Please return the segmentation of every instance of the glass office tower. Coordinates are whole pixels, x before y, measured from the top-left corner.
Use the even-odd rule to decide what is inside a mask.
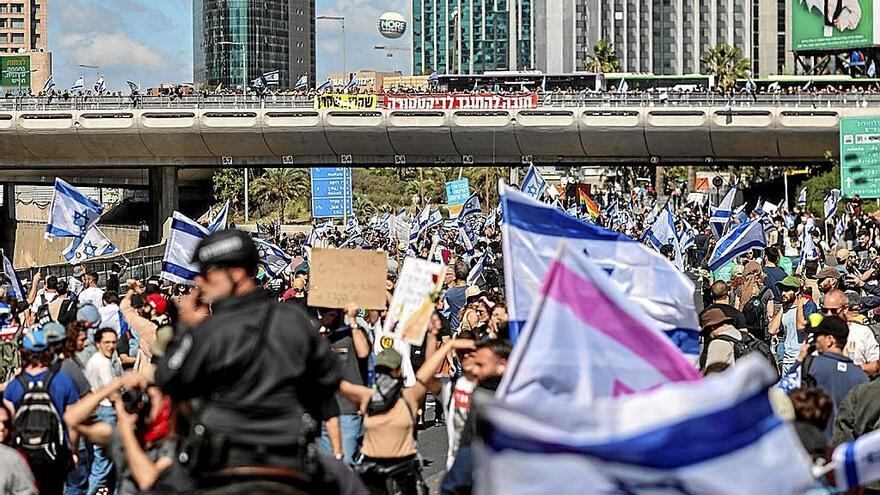
[[[315,82],[315,0],[193,0],[194,66],[194,83],[197,88],[205,87],[214,88],[221,84],[228,88],[238,87],[258,78],[264,73],[276,70],[280,70],[280,88],[288,88],[303,75],[307,75],[311,84]]]

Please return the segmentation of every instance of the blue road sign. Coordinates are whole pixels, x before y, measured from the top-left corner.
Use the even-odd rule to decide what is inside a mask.
[[[312,212],[313,218],[341,218],[347,215],[353,216],[351,176],[351,169],[346,167],[321,167],[323,168],[311,168]]]

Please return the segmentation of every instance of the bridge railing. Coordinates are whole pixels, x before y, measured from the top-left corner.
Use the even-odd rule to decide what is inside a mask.
[[[712,92],[665,92],[591,93],[548,93],[540,95],[538,106],[546,108],[602,107],[718,107],[735,109],[745,107],[798,107],[809,108],[874,107],[880,106],[880,94],[830,94],[810,93],[788,94],[738,94],[732,97]],[[0,98],[0,111],[51,111],[55,110],[88,111],[138,109],[278,109],[300,109],[313,108],[314,103],[311,97],[299,95],[269,95],[261,98],[256,95],[191,95],[180,97],[156,96],[139,96],[134,98],[127,96],[32,97]]]

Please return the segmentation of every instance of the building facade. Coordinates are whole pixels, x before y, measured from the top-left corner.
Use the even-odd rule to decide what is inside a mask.
[[[194,84],[199,90],[204,87],[213,88],[219,85],[229,88],[239,87],[257,79],[264,73],[276,70],[280,70],[280,88],[289,88],[303,75],[307,75],[311,85],[315,84],[315,0],[193,0],[194,66]]]
[[[30,89],[34,93],[39,92],[52,72],[52,57],[48,50],[48,15],[48,0],[0,0],[0,92],[25,93]]]
[[[412,35],[413,75],[424,75],[435,71],[440,74],[476,74],[496,70],[530,70],[536,68],[535,56],[534,3],[541,0],[413,0]]]
[[[576,39],[575,63],[580,70],[589,56],[596,41],[603,39],[613,43],[623,72],[640,72],[668,75],[699,73],[706,71],[700,59],[711,47],[725,43],[740,49],[744,57],[750,58],[753,73],[762,77],[786,72],[792,68],[792,57],[785,27],[790,24],[789,2],[774,0],[563,0],[574,3]]]

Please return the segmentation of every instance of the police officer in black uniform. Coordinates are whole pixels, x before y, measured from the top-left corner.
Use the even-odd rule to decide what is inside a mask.
[[[270,300],[254,281],[259,259],[257,247],[248,234],[237,230],[225,230],[211,234],[200,242],[192,261],[201,268],[195,279],[196,287],[181,303],[179,310],[180,325],[156,369],[156,381],[163,391],[191,411],[185,440],[177,459],[189,468],[200,488],[222,493],[360,493],[364,487],[334,460],[322,457],[317,452],[315,438],[319,435],[322,413],[334,399],[341,377],[336,361],[319,337],[316,324],[298,305],[286,305]]]

